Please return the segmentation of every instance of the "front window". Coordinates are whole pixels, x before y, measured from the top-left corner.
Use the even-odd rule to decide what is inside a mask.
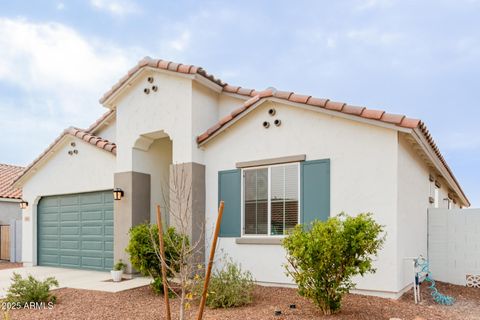
[[[280,165],[250,169],[245,169],[243,173],[243,211],[244,235],[285,235],[287,231],[293,228],[299,222],[299,166],[297,162],[296,164]]]

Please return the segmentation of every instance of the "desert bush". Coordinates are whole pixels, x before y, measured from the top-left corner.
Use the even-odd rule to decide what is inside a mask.
[[[211,276],[207,293],[206,305],[211,308],[226,308],[243,306],[252,302],[254,285],[254,280],[252,274],[248,271],[242,270],[240,265],[228,259],[222,269],[213,272]],[[202,278],[200,282],[199,280],[194,287],[192,294],[196,299],[200,300],[204,283]]]
[[[159,243],[158,234],[158,229],[157,225],[152,225],[145,223],[131,228],[129,232],[130,238],[126,251],[130,256],[130,261],[133,267],[142,275],[152,277],[154,280],[151,285],[153,290],[158,293],[163,293],[163,285],[161,271],[161,261],[158,252]],[[172,270],[178,270],[179,266],[178,264],[180,248],[182,241],[182,236],[177,233],[173,227],[169,227],[164,234],[165,258],[168,267],[167,272],[167,276],[172,276]]]
[[[38,303],[56,303],[56,296],[50,293],[51,287],[59,287],[58,281],[54,277],[50,277],[42,281],[36,279],[29,274],[25,279],[19,273],[13,273],[12,279],[12,283],[7,292],[6,301],[14,304],[17,306],[22,306],[33,302]]]
[[[326,314],[331,314],[341,309],[341,298],[355,286],[351,277],[376,272],[371,261],[381,247],[384,241],[383,226],[377,224],[370,213],[361,214],[355,217],[348,216],[343,213],[338,216],[331,218],[324,222],[316,221],[308,226],[297,225],[287,238],[283,239],[283,245],[286,249],[288,262],[285,266],[287,274],[291,276],[298,286],[299,294],[310,299]]]

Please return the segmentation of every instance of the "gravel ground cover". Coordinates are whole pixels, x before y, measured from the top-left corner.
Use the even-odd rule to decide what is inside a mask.
[[[246,307],[219,310],[206,310],[205,319],[230,319],[234,320],[267,319],[337,319],[360,320],[389,319],[394,318],[407,320],[436,319],[463,320],[480,319],[480,289],[470,288],[438,283],[438,287],[440,291],[453,296],[457,299],[455,305],[450,307],[437,305],[432,300],[425,285],[422,290],[424,300],[418,305],[413,304],[413,295],[410,291],[398,300],[393,300],[350,294],[345,298],[342,311],[338,314],[328,317],[321,315],[314,305],[297,295],[295,289],[256,286],[254,303]],[[53,309],[36,310],[32,309],[14,310],[10,313],[10,320],[23,319],[143,319],[164,319],[164,306],[162,296],[156,296],[147,286],[118,293],[111,293],[83,290],[67,289],[61,289],[54,291],[58,297],[58,302]],[[283,311],[281,316],[274,316],[276,309]],[[174,298],[172,309],[176,310],[178,306],[177,302]],[[289,304],[296,304],[296,309],[290,309]],[[195,307],[190,311],[195,312]]]
[[[1,260],[0,261],[0,270],[7,269],[15,268],[19,268],[23,266],[23,264],[21,263],[12,263],[7,261]]]

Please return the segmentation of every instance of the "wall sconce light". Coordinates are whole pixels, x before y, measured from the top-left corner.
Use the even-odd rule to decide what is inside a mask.
[[[123,190],[119,188],[115,188],[113,191],[114,200],[120,200],[122,199],[124,195],[124,191]]]
[[[26,209],[28,206],[28,202],[23,200],[21,200],[20,204],[20,208],[22,209]]]

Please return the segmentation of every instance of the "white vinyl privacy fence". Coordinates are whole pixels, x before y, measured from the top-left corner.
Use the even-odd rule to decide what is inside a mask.
[[[428,256],[430,263],[430,268],[433,278],[437,280],[460,285],[466,285],[468,281],[478,283],[476,279],[480,279],[480,209],[429,209],[428,214]]]

